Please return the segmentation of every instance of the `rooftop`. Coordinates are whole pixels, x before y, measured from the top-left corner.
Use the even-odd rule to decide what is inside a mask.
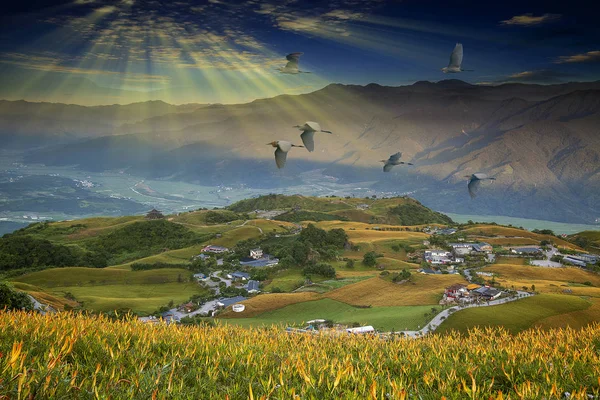
[[[225,307],[247,300],[247,298],[242,296],[235,296],[237,297],[227,298],[221,298],[217,301],[221,306]]]

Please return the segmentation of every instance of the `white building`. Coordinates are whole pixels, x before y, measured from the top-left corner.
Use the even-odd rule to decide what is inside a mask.
[[[257,259],[259,259],[263,257],[263,252],[261,248],[250,249],[250,257],[256,260]]]
[[[348,328],[347,327],[346,332],[353,334],[360,334],[375,333],[375,329],[371,326],[364,326],[360,327],[352,328]]]

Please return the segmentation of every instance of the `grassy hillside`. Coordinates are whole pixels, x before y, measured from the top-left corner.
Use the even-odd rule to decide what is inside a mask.
[[[130,309],[143,313],[150,313],[172,301],[176,304],[186,301],[193,295],[206,294],[206,290],[201,288],[194,282],[190,282],[191,272],[183,269],[168,268],[144,271],[134,271],[110,268],[96,269],[71,267],[73,268],[55,268],[37,272],[14,278],[15,287],[33,294],[42,301],[46,295],[58,298],[70,296],[82,304],[84,309],[96,311],[111,311],[117,309]],[[74,302],[65,303],[74,306]],[[58,307],[63,308],[64,303]]]
[[[471,328],[488,326],[497,327],[503,327],[509,331],[515,333],[525,330],[550,317],[588,309],[593,303],[578,297],[574,296],[544,294],[509,303],[490,307],[473,308],[462,310],[451,315],[441,324],[436,332],[444,333],[454,330],[466,333]]]
[[[256,210],[276,210],[289,211],[276,218],[295,222],[306,221],[348,220],[361,222],[384,223],[399,225],[439,224],[452,224],[453,222],[448,216],[431,210],[415,200],[408,197],[384,199],[370,199],[327,197],[318,198],[298,195],[289,196],[285,195],[272,194],[237,202],[228,207],[231,211],[242,212],[252,212]]]
[[[465,335],[429,336],[419,340],[384,340],[380,337],[340,335],[290,335],[278,329],[242,329],[229,324],[212,328],[163,325],[150,326],[138,323],[64,314],[55,316],[8,312],[0,315],[0,378],[2,393],[11,398],[71,398],[78,397],[147,398],[167,396],[173,398],[302,398],[335,399],[345,398],[378,399],[440,398],[453,399],[559,398],[567,391],[573,400],[600,395],[600,355],[597,350],[600,325],[594,325],[576,332],[571,330],[529,331],[513,336],[500,329],[475,330]]]
[[[326,298],[318,300],[292,304],[276,310],[266,312],[252,318],[234,318],[226,319],[227,323],[248,327],[255,327],[277,325],[281,326],[290,325],[301,325],[307,321],[315,319],[326,319],[349,325],[356,323],[360,325],[371,325],[379,330],[387,332],[394,330],[415,329],[426,324],[427,320],[424,314],[431,311],[431,306],[391,306],[362,308],[351,306],[345,303]]]
[[[573,235],[569,236],[569,239],[579,246],[591,250],[589,251],[598,252],[600,249],[600,231],[584,231]]]
[[[582,249],[574,244],[566,240],[551,235],[535,233],[522,229],[511,227],[482,224],[480,225],[474,225],[460,231],[468,236],[481,238],[483,240],[489,241],[490,244],[509,245],[520,245],[539,244],[540,241],[546,240],[558,246],[576,250]],[[497,239],[492,239],[496,237],[501,237]]]

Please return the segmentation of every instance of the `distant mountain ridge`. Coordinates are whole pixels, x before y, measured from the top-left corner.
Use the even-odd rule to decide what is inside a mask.
[[[112,119],[111,135],[89,140],[67,137],[63,141],[70,142],[30,153],[25,161],[56,165],[76,165],[89,170],[117,169],[151,178],[169,179],[208,184],[244,183],[256,187],[281,187],[298,184],[299,173],[317,169],[346,183],[369,181],[372,188],[386,192],[412,192],[424,204],[439,210],[467,214],[491,214],[588,223],[600,216],[600,82],[547,85],[507,84],[496,86],[473,85],[457,80],[418,82],[410,86],[390,87],[371,84],[365,86],[333,84],[311,93],[302,95],[284,95],[243,104],[192,107],[169,112],[169,107],[156,104],[157,111],[147,118]],[[300,142],[299,133],[293,126],[308,120],[318,121],[324,129],[332,130],[334,135],[316,134],[316,152],[291,151],[285,170],[279,171],[274,167],[272,149],[264,143],[281,139]],[[465,197],[464,175],[483,171],[498,179],[486,186],[475,201]],[[377,161],[396,151],[402,151],[404,159],[416,165],[410,168],[397,167],[390,174],[383,174]]]

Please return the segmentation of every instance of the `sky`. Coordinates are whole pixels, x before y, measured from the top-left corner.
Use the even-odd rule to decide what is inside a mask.
[[[216,0],[123,0],[113,1],[91,0],[23,0],[4,8],[0,17],[0,98],[9,100],[48,101],[87,105],[120,104],[151,100],[161,100],[173,104],[196,103],[241,103],[282,94],[299,94],[317,90],[331,83],[356,84],[406,85],[423,80],[436,81],[453,78],[486,85],[513,82],[547,84],[600,80],[600,25],[598,21],[598,6],[589,1],[507,1],[349,0],[312,1],[302,0],[254,0],[250,1]],[[463,69],[473,70],[456,74],[442,74],[454,46],[460,42],[464,47]],[[307,74],[282,74],[276,69],[286,65],[285,55],[293,52],[303,52],[299,65]]]

